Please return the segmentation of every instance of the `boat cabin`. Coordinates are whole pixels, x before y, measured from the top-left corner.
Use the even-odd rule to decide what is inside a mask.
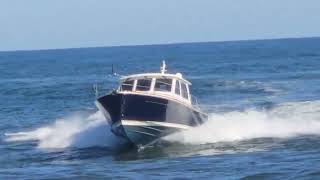
[[[189,81],[185,80],[180,73],[174,74],[169,74],[165,73],[166,71],[166,66],[164,61],[160,69],[160,73],[155,73],[137,74],[121,78],[121,83],[118,90],[119,92],[130,93],[130,92],[135,93],[142,93],[150,95],[163,96],[169,98],[171,98],[190,104],[192,103],[189,86],[192,84]]]
[[[164,96],[170,98],[185,102],[186,103],[191,104],[191,98],[189,86],[192,84],[190,82],[182,78],[182,75],[179,73],[175,74],[157,73],[149,73],[147,74],[139,74],[128,76],[121,78],[121,83],[118,91],[123,92],[144,93],[150,95]]]
[[[160,96],[177,100],[192,105],[192,99],[189,87],[191,84],[190,82],[184,79],[180,73],[174,74],[166,74],[166,65],[164,60],[160,69],[160,73],[152,73],[138,74],[127,76],[121,78],[121,83],[118,90],[119,92],[128,93],[141,93],[149,95]]]

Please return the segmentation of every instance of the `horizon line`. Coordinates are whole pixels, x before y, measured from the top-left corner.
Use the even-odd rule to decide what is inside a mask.
[[[144,44],[138,44],[118,45],[113,45],[107,46],[109,45],[103,46],[98,46],[78,47],[73,47],[57,48],[53,48],[33,49],[26,49],[8,50],[0,50],[0,53],[13,52],[19,52],[38,51],[45,51],[64,50],[69,50],[82,49],[101,48],[110,48],[127,47],[131,47],[148,46],[152,46],[171,45],[187,44],[208,43],[214,43],[233,42],[253,41],[276,40],[284,40],[303,39],[320,38],[320,36],[303,36],[301,37],[293,37],[273,38],[268,38],[262,39],[264,38],[258,39],[240,39],[232,40],[204,41],[199,41],[179,42],[172,42],[164,43]]]

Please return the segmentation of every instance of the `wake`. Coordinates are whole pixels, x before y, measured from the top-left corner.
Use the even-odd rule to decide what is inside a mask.
[[[262,138],[266,137],[277,138],[287,138],[302,135],[320,135],[320,101],[311,101],[309,102],[303,102],[287,103],[281,104],[268,111],[265,110],[259,111],[251,109],[240,112],[235,111],[221,114],[210,114],[208,122],[198,127],[182,132],[165,137],[165,140],[176,142],[194,144],[202,144],[219,142],[224,141],[246,140],[256,138]]]
[[[270,110],[261,110],[249,109],[245,111],[236,111],[224,113],[214,113],[210,114],[209,121],[198,127],[182,132],[171,135],[164,138],[166,141],[183,143],[188,144],[201,144],[214,143],[224,141],[232,141],[266,137],[285,138],[303,135],[320,135],[320,101],[309,101],[307,102],[302,102],[284,103],[277,106]],[[69,148],[71,147],[82,148],[99,146],[104,147],[115,148],[124,144],[124,140],[112,134],[110,130],[110,126],[99,111],[89,116],[82,116],[80,115],[57,120],[52,124],[41,127],[31,131],[12,133],[6,133],[5,141],[10,142],[15,142],[36,141],[38,148],[46,149],[57,148]]]

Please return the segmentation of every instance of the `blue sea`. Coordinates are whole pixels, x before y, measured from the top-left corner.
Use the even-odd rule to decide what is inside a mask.
[[[88,48],[51,50],[0,52],[0,179],[320,179],[320,38],[290,39],[195,43],[159,45]],[[100,95],[106,94],[118,86],[119,76],[145,72],[158,72],[162,60],[166,60],[168,72],[175,73],[179,72],[192,83],[192,94],[197,97],[203,110],[209,114],[209,120],[201,126],[163,138],[158,144],[142,149],[123,149],[123,141],[110,132],[110,126],[95,106],[95,93],[92,86],[97,83]],[[111,75],[112,64],[118,76]]]

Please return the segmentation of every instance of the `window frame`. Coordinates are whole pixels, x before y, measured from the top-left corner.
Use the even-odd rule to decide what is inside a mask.
[[[125,81],[121,82],[120,86],[120,90],[123,91],[133,91],[134,89],[135,84],[135,80],[133,79],[126,79]],[[124,90],[123,86],[131,86],[131,90],[125,89]],[[127,83],[125,82],[130,82],[128,81],[132,82],[132,84]]]
[[[179,80],[177,78],[175,81],[175,85],[174,92],[172,92],[176,95],[181,96],[181,84]],[[177,91],[177,89],[178,90],[178,94]],[[177,88],[178,86],[178,89]]]
[[[170,93],[172,92],[173,84],[173,79],[171,78],[155,78],[155,82],[153,88],[154,86],[154,91],[159,92],[166,92]],[[157,88],[157,84],[162,84],[167,85],[168,88],[169,86],[169,89],[165,88],[166,89]],[[168,83],[163,81],[163,80],[167,80],[172,81]]]
[[[181,94],[179,95],[185,99],[189,100],[188,85],[186,83],[182,82],[180,82],[180,92]],[[183,87],[184,85],[185,89],[183,91]],[[184,96],[185,95],[187,96]]]
[[[151,91],[152,87],[152,83],[153,79],[151,78],[144,78],[142,79],[136,79],[135,87],[135,91],[143,91],[144,92]],[[148,89],[144,90],[138,89],[141,87],[147,87],[147,86],[141,86],[139,85],[139,81],[143,81],[141,80],[145,81],[149,81],[150,83],[149,82]]]

